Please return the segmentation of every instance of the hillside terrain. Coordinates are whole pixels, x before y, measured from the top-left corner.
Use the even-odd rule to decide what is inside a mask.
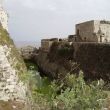
[[[10,37],[6,30],[4,29],[0,26],[0,110],[27,110],[26,107],[27,99],[26,94],[27,90],[27,86],[21,79],[22,75],[26,73],[27,71],[23,60],[19,54],[19,53],[16,48],[14,44],[12,39]]]

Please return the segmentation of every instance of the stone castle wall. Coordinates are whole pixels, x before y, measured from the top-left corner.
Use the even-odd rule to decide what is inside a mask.
[[[74,44],[75,49],[77,49],[74,54],[75,54],[74,57],[76,61],[80,66],[80,69],[83,70],[84,74],[87,80],[88,79],[99,79],[101,78],[105,80],[106,81],[110,81],[110,58],[109,60],[110,54],[110,44],[94,43],[80,43],[77,45],[76,43],[76,47]]]
[[[103,37],[102,38],[102,42],[110,42],[110,24],[108,23],[101,23],[101,21],[94,21],[94,33],[98,33],[99,29],[101,30]],[[98,42],[100,42],[100,36],[98,39]]]
[[[76,25],[76,30],[77,40],[78,38],[82,39],[77,41],[80,42],[82,41],[83,42],[100,42],[105,43],[106,42],[110,42],[110,25],[109,21],[105,21],[101,20],[103,21],[97,20],[92,20],[94,21],[90,21],[82,23]]]
[[[94,30],[94,21],[88,21],[90,22],[86,22],[79,24],[76,25],[76,35],[79,37],[81,37],[81,40],[87,42],[85,41],[92,42],[96,42],[97,40],[96,36],[95,38],[93,34]]]
[[[50,48],[53,42],[54,41],[47,41],[49,40],[45,41],[47,40],[42,40],[41,45],[42,50],[50,51],[49,50]]]

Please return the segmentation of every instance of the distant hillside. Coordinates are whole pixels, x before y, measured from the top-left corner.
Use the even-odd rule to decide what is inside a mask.
[[[37,42],[33,41],[15,41],[15,45],[19,48],[20,47],[31,45],[30,46],[38,47],[36,48],[40,47],[40,42],[35,41]]]

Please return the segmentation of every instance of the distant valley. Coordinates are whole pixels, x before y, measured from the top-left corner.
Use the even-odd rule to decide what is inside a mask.
[[[40,47],[41,42],[40,44],[40,42],[30,41],[14,41],[16,46],[19,48],[22,47],[30,45],[31,46],[38,47],[36,48]]]

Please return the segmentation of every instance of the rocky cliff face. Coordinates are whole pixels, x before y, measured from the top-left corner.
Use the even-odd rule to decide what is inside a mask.
[[[24,109],[28,110],[25,108],[26,100],[27,100],[26,95],[27,87],[20,78],[21,74],[27,73],[26,72],[26,68],[22,59],[19,55],[18,51],[17,51],[13,42],[10,38],[9,35],[6,30],[4,30],[1,26],[0,29],[0,110],[26,110]]]

